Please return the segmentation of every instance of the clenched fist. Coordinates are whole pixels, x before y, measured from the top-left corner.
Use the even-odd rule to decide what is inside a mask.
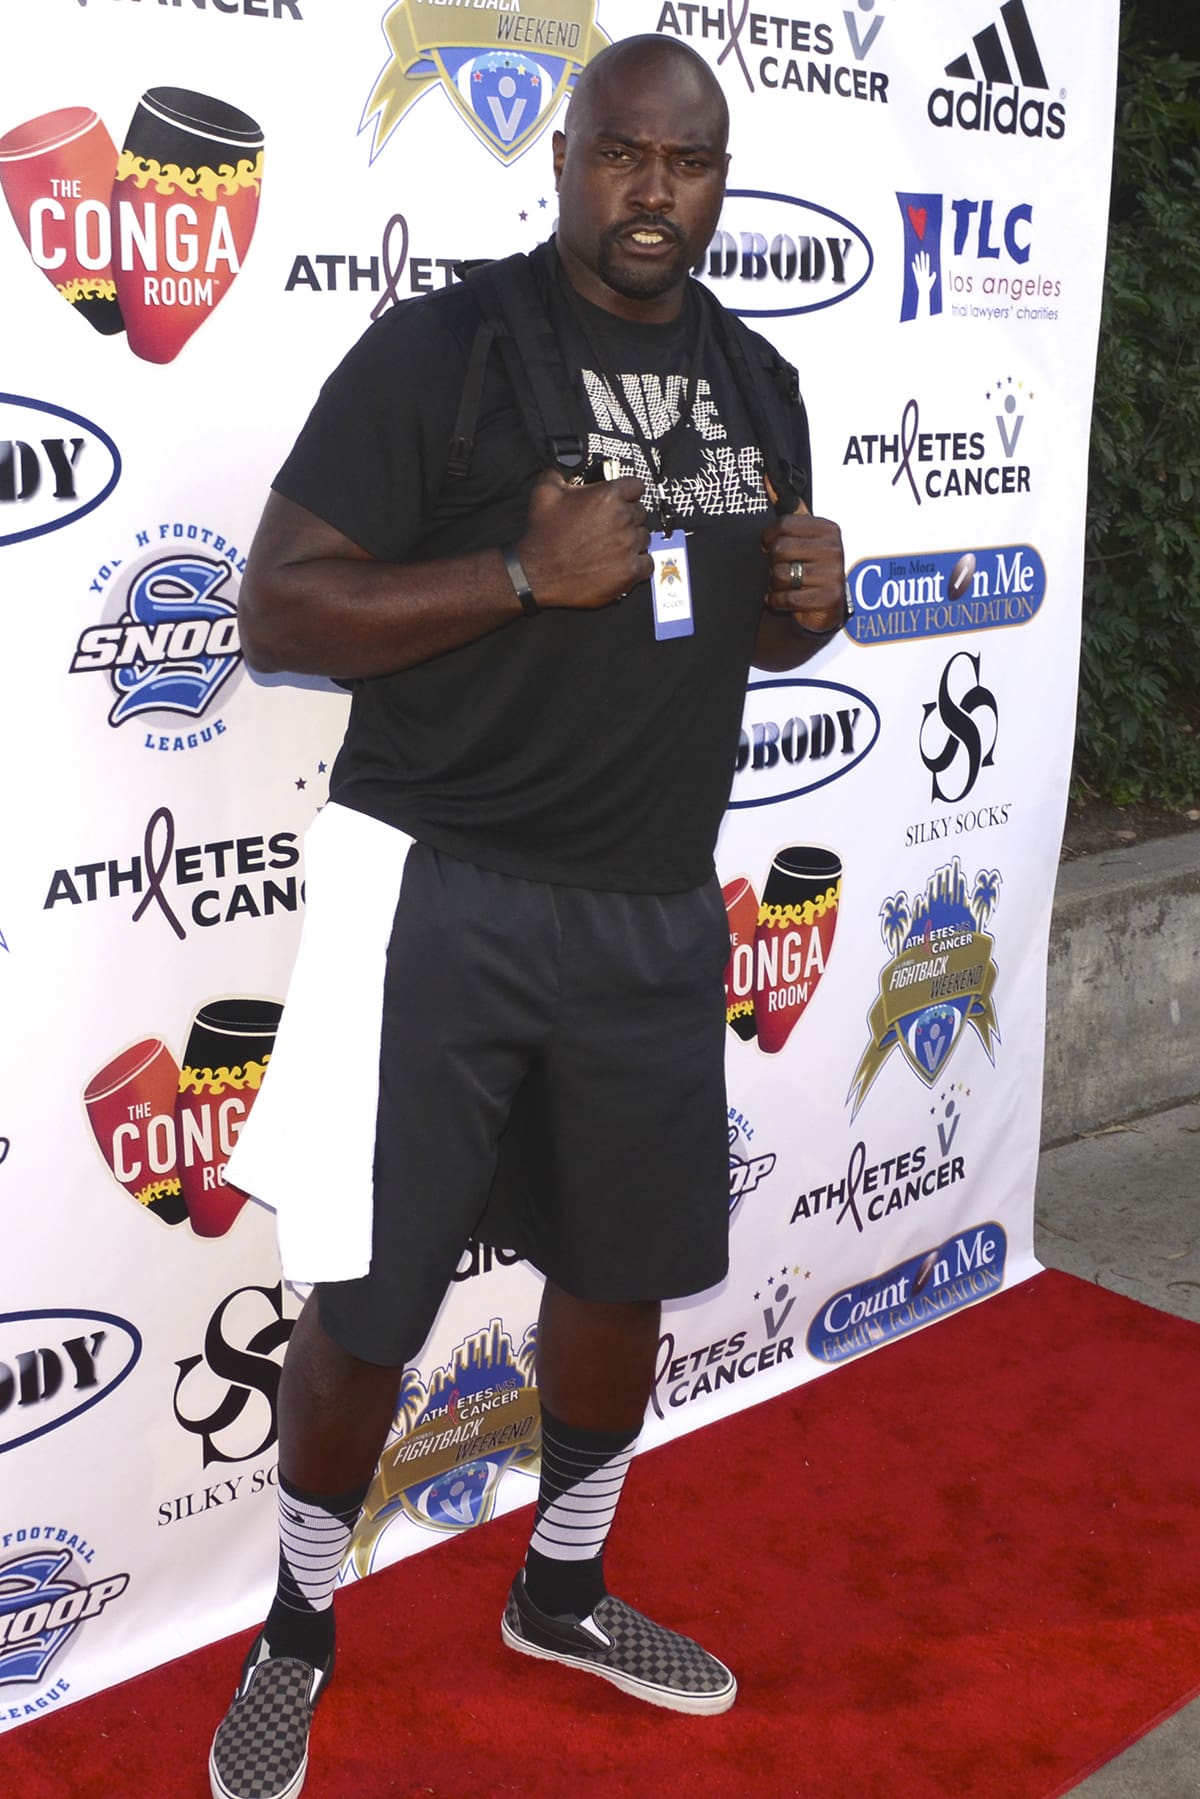
[[[764,604],[773,612],[790,615],[802,626],[814,632],[835,631],[845,620],[846,573],[840,528],[832,521],[812,516],[800,500],[792,513],[774,517],[762,533],[762,548],[769,562],[769,582]],[[764,474],[764,484],[773,505],[778,498]]]
[[[641,502],[645,484],[633,477],[573,486],[555,469],[546,469],[531,490],[526,528],[515,547],[539,608],[597,609],[618,600],[633,586],[652,577],[653,565],[647,552],[650,537],[647,516]]]

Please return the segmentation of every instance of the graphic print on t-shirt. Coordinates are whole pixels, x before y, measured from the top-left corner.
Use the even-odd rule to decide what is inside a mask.
[[[585,365],[581,373],[591,415],[588,443],[589,460],[609,458],[619,461],[622,473],[635,476],[647,484],[646,503],[650,509],[663,501],[677,517],[749,515],[767,511],[762,452],[754,443],[733,444],[709,380],[698,378],[689,424],[670,444],[665,475],[649,465],[638,434],[648,442],[652,452],[687,410],[691,380],[683,375],[625,374],[611,378]]]

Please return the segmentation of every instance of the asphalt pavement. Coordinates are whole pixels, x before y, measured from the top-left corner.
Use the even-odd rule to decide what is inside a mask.
[[[1106,1128],[1041,1153],[1035,1211],[1035,1250],[1043,1264],[1075,1275],[1172,1314],[1200,1324],[1200,1105],[1200,1101]],[[1200,1799],[1200,1703],[1197,1699],[1072,1790],[1073,1799]]]

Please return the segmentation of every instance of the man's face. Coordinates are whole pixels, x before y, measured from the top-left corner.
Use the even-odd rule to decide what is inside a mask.
[[[566,134],[554,134],[554,164],[560,204],[557,243],[569,279],[586,298],[619,316],[652,321],[675,316],[689,270],[708,249],[721,210],[727,164],[725,114],[720,97],[702,75],[671,57],[650,57],[615,67],[574,103]]]

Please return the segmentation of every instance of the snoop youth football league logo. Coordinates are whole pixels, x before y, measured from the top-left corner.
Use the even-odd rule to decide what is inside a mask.
[[[540,136],[584,65],[610,42],[596,22],[596,0],[494,0],[488,5],[450,9],[443,0],[400,0],[384,15],[383,28],[391,53],[366,102],[360,131],[372,124],[371,157],[374,161],[409,108],[430,88],[440,85],[472,132],[502,163],[511,164]]]

